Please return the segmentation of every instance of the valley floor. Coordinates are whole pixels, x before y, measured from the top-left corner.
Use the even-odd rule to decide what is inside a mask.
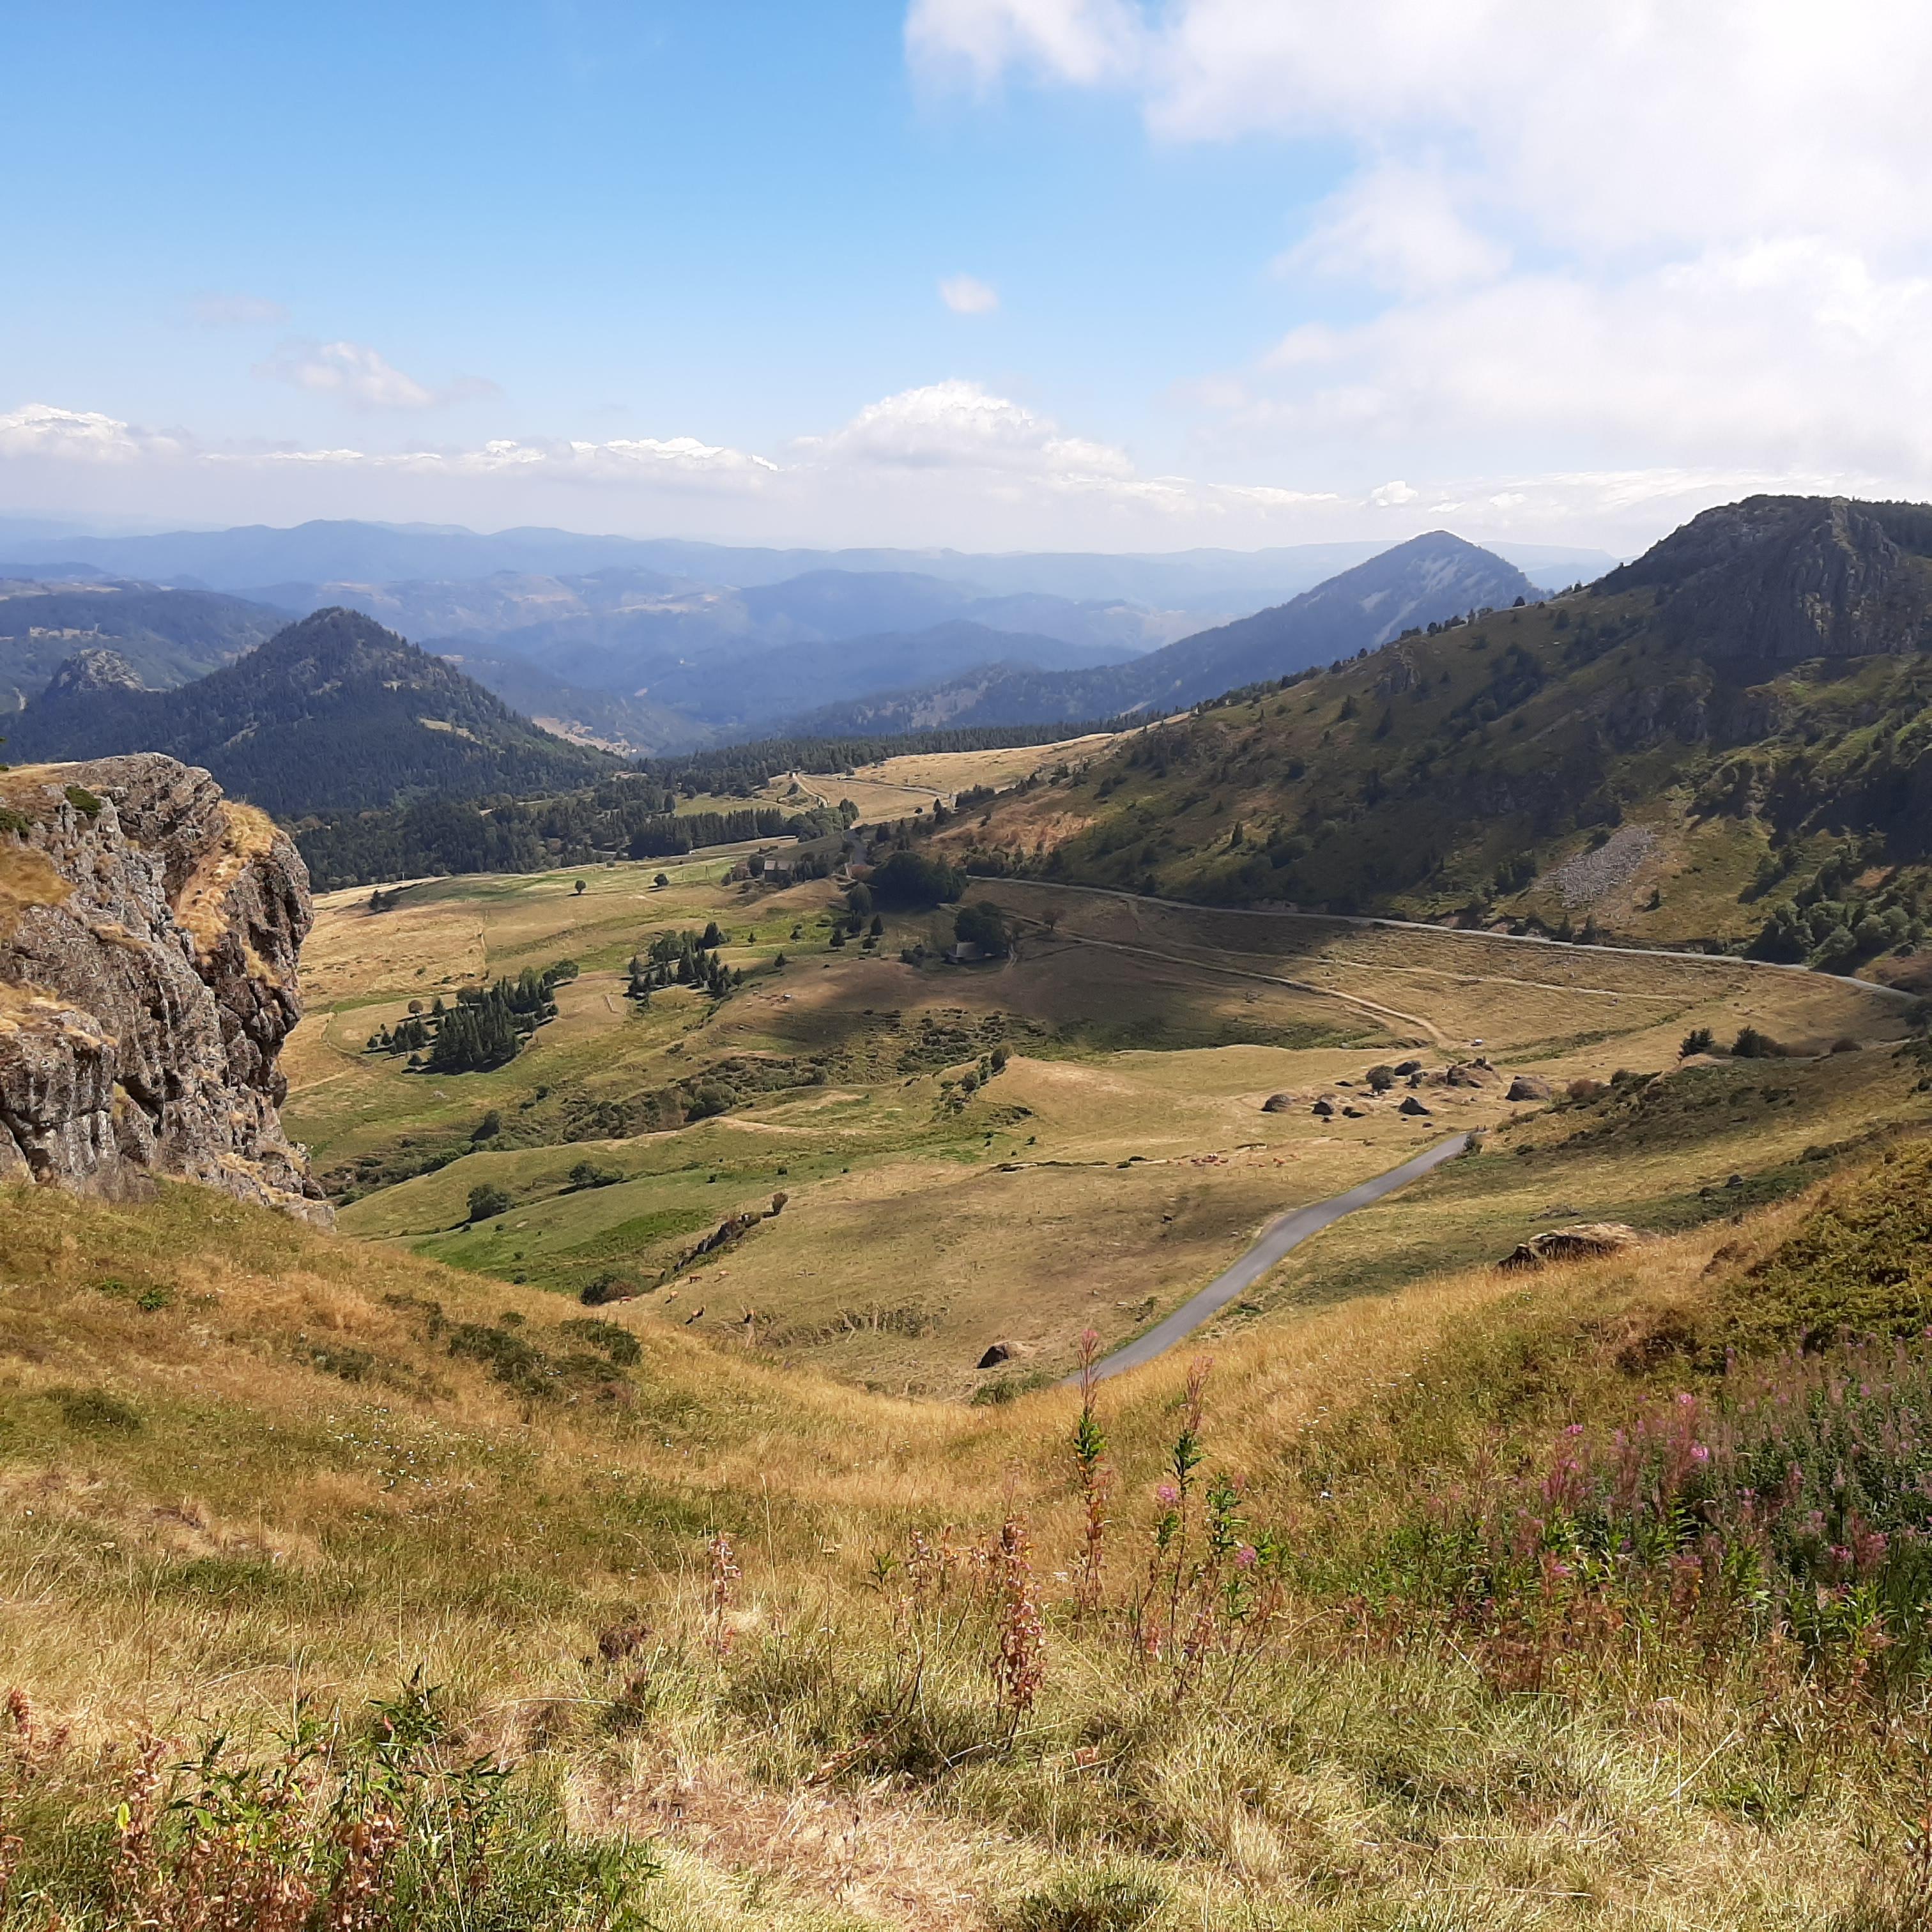
[[[616,1283],[625,1319],[649,1321],[900,1394],[997,1396],[1068,1372],[1084,1328],[1116,1347],[1214,1279],[1276,1214],[1345,1191],[1457,1130],[1486,1132],[1486,1151],[1379,1208],[1367,1228],[1331,1228],[1262,1280],[1222,1318],[1235,1326],[1287,1300],[1325,1299],[1395,1284],[1430,1264],[1500,1253],[1558,1212],[1678,1228],[1726,1210],[1732,1173],[1757,1200],[1815,1178],[1817,1159],[1924,1111],[1888,1049],[1906,1030],[1906,1003],[1879,989],[1735,961],[1526,945],[1472,934],[1196,909],[1010,880],[972,887],[1004,906],[1020,938],[1010,961],[954,968],[940,962],[950,914],[891,915],[877,945],[830,946],[834,887],[732,884],[724,862],[696,857],[658,888],[650,864],[528,878],[427,881],[379,913],[356,893],[325,902],[307,965],[312,1012],[288,1049],[289,1124],[351,1202],[344,1230],[572,1298]],[[496,1072],[434,1076],[364,1049],[370,1034],[460,984],[568,956],[581,970],[529,1048]],[[717,923],[746,983],[722,1004],[682,988],[629,1000],[623,964],[656,935]],[[1646,1100],[1640,1132],[1597,1133],[1567,1090],[1622,1070],[1670,1075]],[[1678,1065],[1678,1042],[1700,1025],[1726,1040],[1752,1025],[1792,1049],[1783,1059]],[[712,1257],[685,1258],[730,1218],[762,1217]],[[472,1222],[466,1204],[478,1185],[502,1189],[512,1207]],[[1378,1095],[1369,1070],[1414,1062],[1420,1072]],[[1506,1098],[1518,1076],[1562,1103]]]

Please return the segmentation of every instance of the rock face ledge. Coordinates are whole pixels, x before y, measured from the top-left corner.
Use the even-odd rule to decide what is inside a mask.
[[[158,1174],[189,1179],[326,1224],[332,1214],[278,1117],[286,1085],[275,1064],[282,1042],[301,1016],[296,965],[312,916],[306,868],[290,840],[256,808],[226,800],[207,772],[154,754],[0,772],[0,1183],[30,1180],[116,1198],[139,1196]]]

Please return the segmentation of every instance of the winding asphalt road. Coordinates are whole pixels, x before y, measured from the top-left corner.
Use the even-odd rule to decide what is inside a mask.
[[[1332,1222],[1408,1184],[1463,1150],[1468,1136],[1458,1132],[1397,1167],[1365,1181],[1343,1193],[1285,1214],[1272,1222],[1242,1256],[1211,1282],[1150,1330],[1096,1364],[1096,1377],[1108,1377],[1153,1360],[1202,1325],[1250,1286],[1304,1240]]]

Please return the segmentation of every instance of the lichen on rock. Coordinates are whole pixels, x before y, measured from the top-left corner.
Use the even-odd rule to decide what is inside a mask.
[[[118,1198],[140,1195],[158,1175],[190,1179],[320,1222],[330,1213],[276,1112],[286,1090],[277,1057],[301,1013],[296,967],[312,915],[306,869],[292,842],[256,809],[226,799],[208,772],[155,754],[33,766],[0,776],[0,1182],[28,1180]]]

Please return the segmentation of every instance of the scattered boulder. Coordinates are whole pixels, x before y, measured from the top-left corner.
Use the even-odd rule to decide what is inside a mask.
[[[997,1340],[988,1347],[975,1366],[980,1370],[986,1370],[1001,1365],[1012,1358],[1013,1350],[1010,1343]]]
[[[1498,1078],[1495,1069],[1486,1059],[1478,1058],[1467,1062],[1460,1063],[1450,1066],[1446,1077],[1448,1084],[1460,1088],[1479,1089],[1492,1084]]]
[[[1744,1178],[1741,1173],[1734,1172],[1727,1178],[1725,1186],[1727,1190],[1741,1189],[1745,1186]]]
[[[1403,1114],[1414,1117],[1432,1117],[1432,1110],[1413,1094],[1406,1096],[1396,1111]]]
[[[1265,1113],[1275,1114],[1286,1112],[1292,1104],[1292,1096],[1286,1092],[1278,1092],[1271,1095],[1264,1102],[1262,1110]]]
[[[1423,1072],[1424,1064],[1419,1060],[1412,1058],[1396,1063],[1393,1070],[1398,1076],[1412,1076]]]
[[[1334,1118],[1336,1110],[1334,1102],[1326,1097],[1316,1100],[1311,1108],[1312,1114],[1317,1118],[1328,1119]]]
[[[1546,1101],[1553,1097],[1553,1090],[1549,1082],[1539,1076],[1519,1073],[1514,1077],[1505,1096],[1510,1101]]]
[[[1341,1111],[1344,1117],[1355,1119],[1367,1118],[1366,1110],[1352,1105],[1345,1105]]]
[[[1554,1264],[1598,1258],[1638,1246],[1642,1238],[1637,1232],[1624,1223],[1599,1222],[1580,1224],[1538,1234],[1518,1246],[1497,1265],[1505,1271],[1531,1271]]]

